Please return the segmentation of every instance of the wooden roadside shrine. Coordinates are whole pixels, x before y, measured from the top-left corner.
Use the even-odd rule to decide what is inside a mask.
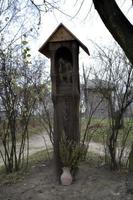
[[[52,97],[54,108],[54,137],[53,135],[54,143],[54,151],[56,168],[57,172],[57,176],[60,175],[61,166],[60,165],[59,146],[60,136],[64,133],[69,140],[73,140],[78,142],[80,138],[79,125],[79,106],[80,94],[79,71],[79,47],[81,47],[89,56],[89,52],[86,46],[73,34],[61,23],[41,47],[38,52],[40,52],[51,60],[51,70],[52,92]]]

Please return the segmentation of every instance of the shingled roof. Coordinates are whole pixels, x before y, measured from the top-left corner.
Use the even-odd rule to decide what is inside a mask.
[[[90,55],[88,48],[71,32],[68,28],[61,23],[60,25],[59,23],[59,25],[49,37],[41,47],[40,46],[39,52],[45,55],[49,58],[50,56],[49,47],[49,43],[54,42],[69,41],[74,41],[74,40],[78,42],[79,46],[89,55]]]

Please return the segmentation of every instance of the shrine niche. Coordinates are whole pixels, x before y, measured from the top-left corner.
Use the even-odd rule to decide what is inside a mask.
[[[52,97],[54,108],[54,133],[53,137],[54,141],[54,148],[55,162],[58,175],[61,170],[61,166],[59,152],[59,147],[60,137],[63,132],[69,140],[73,140],[79,142],[80,137],[79,124],[79,107],[80,93],[79,70],[79,47],[81,47],[89,56],[89,52],[86,46],[61,23],[56,29],[50,36],[42,46],[39,50],[42,54],[50,58],[51,62],[51,67],[50,72],[51,70],[52,92]]]
[[[73,69],[72,56],[71,52],[66,47],[63,47],[59,48],[56,52],[55,59],[57,63],[57,72],[56,72],[59,79],[59,81],[58,86],[60,87],[64,85],[66,85],[67,88],[67,86],[72,84],[72,73]]]

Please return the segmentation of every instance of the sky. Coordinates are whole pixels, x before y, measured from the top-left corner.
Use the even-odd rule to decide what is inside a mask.
[[[60,6],[60,10],[66,14],[62,14],[60,11],[56,10],[47,13],[42,16],[42,22],[39,31],[39,35],[35,42],[34,49],[36,54],[41,45],[42,45],[59,24],[62,23],[72,32],[86,45],[90,52],[91,55],[88,59],[88,54],[87,56],[81,49],[79,57],[80,63],[81,66],[83,62],[87,66],[89,61],[90,63],[91,57],[93,55],[94,49],[95,51],[93,42],[97,43],[98,45],[107,46],[113,45],[114,40],[113,39],[111,35],[101,20],[97,12],[92,4],[92,1],[84,0],[84,2],[81,8],[80,7],[81,4],[83,0],[79,0],[75,4],[76,0],[72,0],[70,1],[66,0],[62,0]],[[131,0],[116,0],[116,1],[121,8],[121,9],[128,18],[131,23],[133,24],[133,10],[131,7]]]

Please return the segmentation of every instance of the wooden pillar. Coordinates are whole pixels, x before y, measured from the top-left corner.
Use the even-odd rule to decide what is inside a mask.
[[[86,46],[73,34],[61,23],[42,46],[39,50],[42,54],[46,55],[47,57],[51,59],[51,70],[52,92],[52,97],[54,108],[54,133],[53,137],[54,141],[54,147],[55,163],[57,176],[59,177],[61,170],[61,163],[60,159],[59,146],[61,135],[64,133],[68,140],[73,140],[79,142],[80,138],[79,125],[79,102],[80,98],[79,67],[79,47],[81,47],[89,56],[89,52]]]
[[[50,43],[49,47],[51,54],[51,69],[52,91],[52,97],[54,108],[54,151],[56,167],[57,176],[59,176],[61,172],[61,164],[59,150],[59,145],[61,136],[64,134],[68,140],[73,140],[78,142],[80,138],[79,125],[79,103],[80,97],[79,76],[78,55],[79,51],[79,47],[76,41],[73,41],[69,42],[56,42],[56,44]]]

